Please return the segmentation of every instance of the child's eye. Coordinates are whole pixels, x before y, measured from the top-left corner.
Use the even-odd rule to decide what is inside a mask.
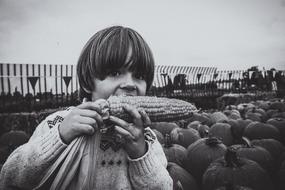
[[[136,75],[135,73],[135,78],[139,79],[140,80],[145,80],[145,76],[143,74],[137,73]]]
[[[109,75],[114,77],[117,76],[118,76],[122,73],[119,71],[113,71],[109,73]]]

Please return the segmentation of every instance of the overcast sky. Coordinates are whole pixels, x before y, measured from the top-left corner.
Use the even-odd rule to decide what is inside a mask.
[[[88,39],[97,31],[110,25],[121,25],[133,28],[141,34],[151,47],[157,64],[164,65],[213,66],[221,70],[227,70],[246,69],[254,65],[268,69],[273,68],[285,70],[285,0],[149,0],[84,0],[4,0],[0,0],[0,62],[5,63],[65,64],[76,64],[80,51]]]

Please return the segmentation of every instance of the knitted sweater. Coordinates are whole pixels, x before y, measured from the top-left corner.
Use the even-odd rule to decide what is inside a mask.
[[[101,133],[97,132],[91,138],[97,138],[98,142],[94,151],[88,152],[84,150],[81,162],[85,164],[87,155],[91,154],[95,159],[89,169],[83,166],[79,168],[72,180],[67,189],[81,189],[85,186],[86,181],[94,181],[87,189],[109,190],[126,189],[146,189],[165,190],[172,189],[172,180],[166,169],[167,161],[162,148],[153,132],[148,128],[145,132],[150,134],[146,140],[148,146],[148,150],[142,157],[135,159],[129,158],[123,148],[117,147],[107,143],[103,144]],[[59,135],[58,127],[64,118],[70,111],[69,109],[63,111],[59,111],[49,116],[42,122],[38,126],[31,137],[29,142],[17,148],[9,157],[3,166],[0,176],[0,189],[33,189],[38,185],[48,170],[62,153],[68,146],[61,139]],[[87,176],[84,178],[81,176]],[[91,176],[89,171],[91,171]]]

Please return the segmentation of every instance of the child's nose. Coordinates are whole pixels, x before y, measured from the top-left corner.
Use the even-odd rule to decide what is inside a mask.
[[[134,81],[133,77],[131,73],[128,73],[124,78],[124,80],[120,86],[120,87],[125,89],[126,90],[131,91],[136,90],[136,85]]]

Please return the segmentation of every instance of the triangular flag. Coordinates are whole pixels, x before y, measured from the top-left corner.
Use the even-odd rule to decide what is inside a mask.
[[[202,75],[200,72],[198,75],[197,73],[198,83]]]
[[[227,74],[229,75],[229,79],[231,79],[232,75],[232,73]]]
[[[72,78],[71,76],[66,76],[64,77],[63,78],[63,79],[65,83],[67,88],[68,88],[70,82]]]
[[[34,77],[27,77],[27,78],[29,81],[33,89],[34,90],[35,90],[35,86],[39,78],[40,77],[36,77],[32,76]]]

